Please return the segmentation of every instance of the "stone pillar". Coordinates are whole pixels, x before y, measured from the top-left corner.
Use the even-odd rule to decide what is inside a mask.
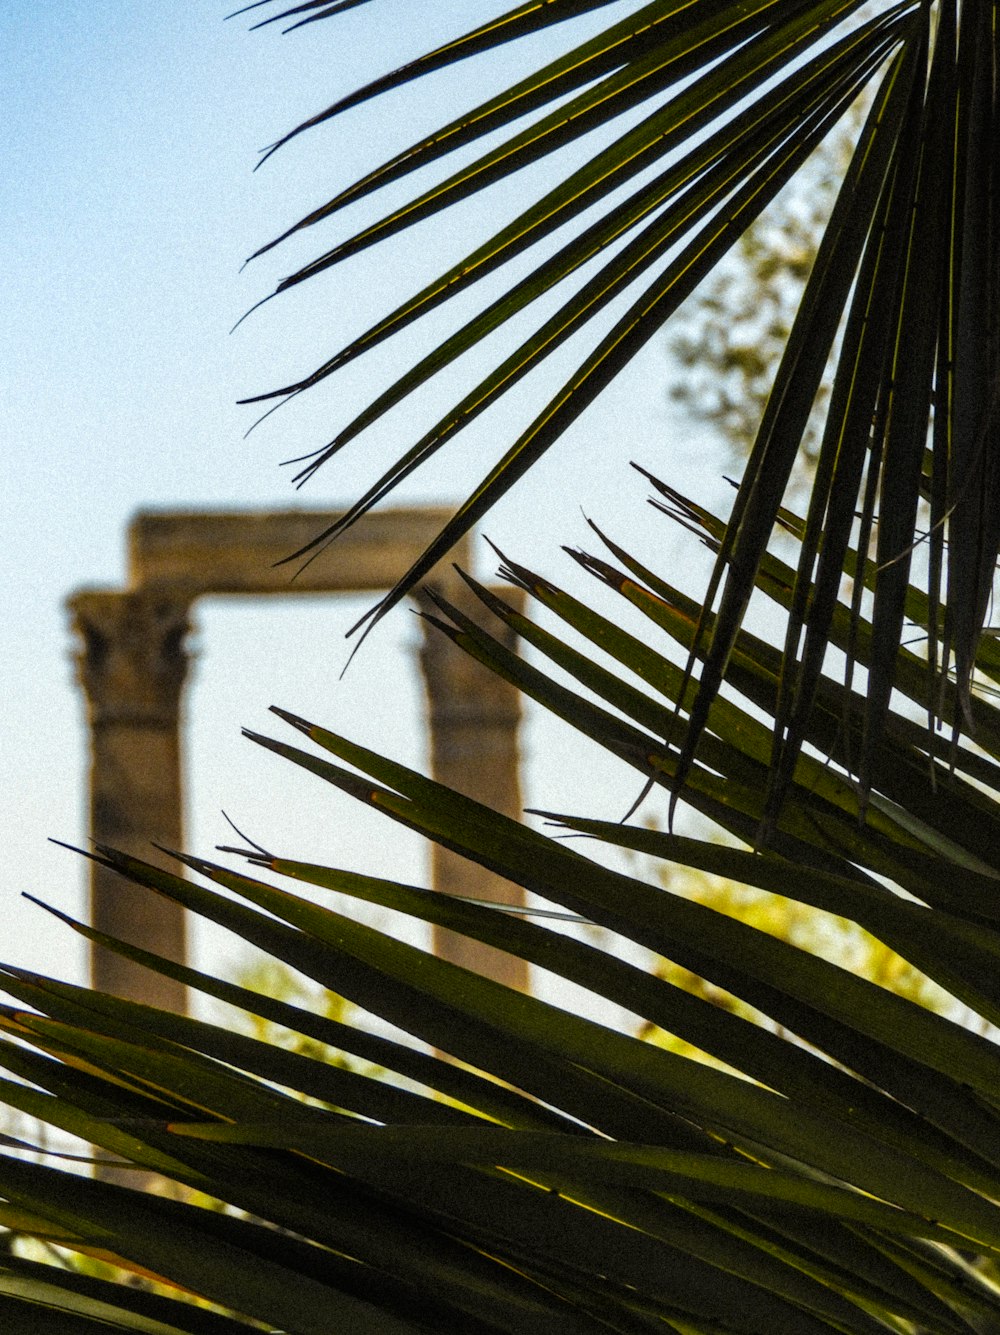
[[[152,847],[152,841],[177,850],[183,846],[179,718],[181,694],[188,663],[184,640],[188,627],[189,598],[181,592],[146,590],[134,592],[83,591],[68,602],[82,644],[77,656],[78,676],[86,694],[90,732],[90,832],[94,840],[178,870]],[[130,883],[105,868],[91,864],[91,924],[99,930],[182,962],[185,958],[184,909]],[[186,988],[99,947],[90,954],[93,987],[177,1012],[186,1009]]]
[[[520,692],[459,649],[439,630],[425,621],[421,662],[428,700],[432,777],[511,818],[519,818],[522,809],[519,776],[518,730],[521,714]],[[435,844],[432,851],[432,883],[437,890],[483,900],[524,905],[524,895],[521,888],[479,865]],[[444,929],[434,929],[434,950],[439,956],[524,991],[528,990],[528,968],[523,961]],[[486,615],[480,603],[470,593],[449,588],[448,599],[477,619]],[[490,622],[490,630],[513,649],[516,637],[498,622]]]

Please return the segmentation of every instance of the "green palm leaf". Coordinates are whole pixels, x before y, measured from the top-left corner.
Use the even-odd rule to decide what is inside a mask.
[[[550,907],[516,912],[250,847],[250,872],[182,854],[184,876],[102,846],[89,857],[208,920],[402,1031],[391,1037],[250,991],[53,913],[61,928],[288,1031],[291,1047],[239,1033],[211,1017],[173,1015],[13,967],[0,967],[0,1100],[73,1140],[68,1162],[99,1155],[96,1178],[38,1161],[32,1140],[6,1136],[0,1149],[0,1321],[14,1332],[234,1335],[238,1331],[608,1335],[881,1335],[987,1335],[1000,1329],[1000,1056],[991,1027],[1000,1023],[1000,716],[974,675],[1000,677],[997,645],[980,637],[996,553],[996,6],[904,0],[863,9],[850,0],[658,1],[536,0],[335,103],[294,132],[513,39],[614,4],[602,30],[327,201],[290,230],[298,232],[490,133],[507,137],[288,277],[288,288],[564,147],[627,112],[623,132],[452,270],[283,393],[305,389],[595,207],[596,217],[330,435],[321,463],[542,295],[563,294],[538,331],[477,382],[362,495],[335,536],[575,333],[592,339],[541,415],[497,459],[430,552],[388,597],[395,602],[549,447],[673,310],[866,87],[873,99],[727,525],[653,476],[654,503],[713,550],[716,569],[703,605],[596,529],[603,553],[571,552],[594,597],[569,592],[505,556],[501,572],[546,612],[545,624],[468,577],[496,632],[432,590],[426,618],[457,646],[718,827],[738,846],[596,817],[545,811],[546,831],[501,815],[365,747],[280,709],[300,744],[248,733],[250,739],[344,794],[510,880]],[[684,893],[655,869],[680,865],[770,893],[861,927],[944,989],[940,1013]],[[504,987],[357,920],[355,901],[498,948],[590,994],[603,1020]],[[814,488],[804,518],[783,508],[784,487],[842,318],[847,317]],[[19,1254],[26,1239],[146,1277],[148,1291]],[[333,19],[363,0],[251,5],[264,22]],[[755,588],[788,618],[781,648],[742,625]],[[639,965],[645,949],[726,997],[721,1005]],[[928,577],[921,582],[911,552],[920,503],[930,505]],[[625,871],[590,856],[595,844],[647,860]],[[927,660],[899,644],[908,621],[930,639]],[[382,1073],[344,1069],[324,1048],[378,1064]],[[798,551],[789,562],[768,549],[776,524]],[[665,1048],[634,1036],[639,1022],[670,1036]],[[609,333],[588,334],[590,316],[615,309]],[[831,676],[827,647],[845,655],[847,681]],[[564,918],[601,930],[579,939],[562,930]],[[621,598],[633,613],[627,630],[607,607]]]
[[[961,708],[954,727],[971,726],[970,680],[987,611],[1000,535],[991,386],[997,357],[991,144],[996,113],[991,7],[903,2],[862,11],[839,0],[762,0],[749,6],[705,0],[691,6],[656,0],[627,14],[613,7],[602,30],[346,188],[288,231],[300,231],[486,134],[507,132],[504,141],[329,249],[278,285],[289,287],[518,171],[628,112],[629,126],[483,245],[310,374],[258,399],[303,391],[530,248],[563,223],[578,223],[572,238],[405,373],[316,452],[302,479],[461,354],[545,292],[564,293],[556,311],[366,490],[341,527],[374,506],[627,285],[634,289],[631,310],[604,338],[598,336],[540,418],[491,467],[424,560],[417,563],[380,609],[391,605],[549,449],[710,269],[862,91],[872,89],[874,99],[794,325],[705,600],[719,615],[699,625],[693,641],[701,677],[679,763],[684,781],[723,680],[841,318],[847,320],[803,542],[783,656],[764,832],[772,829],[795,768],[817,691],[845,550],[878,536],[871,653],[862,732],[852,762],[865,791],[888,717],[924,476],[933,492],[930,579],[932,653],[921,694],[936,720],[937,680],[954,663]],[[507,40],[599,7],[589,4],[525,5],[332,105],[292,134],[466,56],[485,55]],[[625,237],[631,238],[597,276],[573,285],[582,264]],[[655,163],[660,174],[622,207],[613,192]],[[683,248],[664,271],[667,246]],[[597,206],[597,221],[576,222]]]

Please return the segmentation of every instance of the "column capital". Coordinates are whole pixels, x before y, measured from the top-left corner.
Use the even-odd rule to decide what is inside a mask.
[[[76,657],[78,679],[86,694],[91,725],[120,724],[175,727],[189,659],[183,643],[189,628],[190,593],[183,590],[145,589],[133,591],[85,590],[67,600],[73,627],[81,641]]]

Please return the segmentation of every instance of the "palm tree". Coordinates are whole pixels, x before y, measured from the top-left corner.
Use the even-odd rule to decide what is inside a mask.
[[[537,920],[248,846],[249,872],[186,856],[190,881],[103,847],[92,855],[134,881],[199,912],[426,1043],[423,1051],[69,926],[203,992],[395,1074],[396,1085],[210,1024],[6,968],[2,1098],[188,1194],[177,1198],[74,1175],[9,1152],[0,1157],[0,1222],[15,1233],[112,1259],[202,1296],[211,1310],[10,1254],[0,1259],[0,1311],[11,1330],[90,1332],[415,1332],[933,1332],[1000,1332],[1000,1053],[991,1037],[1000,1019],[1000,714],[980,685],[1000,679],[1000,650],[983,634],[997,551],[995,182],[996,8],[993,4],[680,0],[535,0],[327,109],[311,125],[412,78],[593,10],[609,10],[597,35],[312,211],[300,229],[488,132],[509,128],[508,140],[286,279],[286,288],[628,112],[630,128],[466,260],[280,396],[299,393],[595,204],[606,207],[331,438],[310,471],[536,296],[566,286],[562,306],[359,499],[349,523],[619,293],[631,303],[378,612],[381,616],[538,458],[663,321],[867,88],[873,102],[822,243],[728,525],[651,475],[655,503],[717,553],[707,598],[697,604],[610,539],[576,559],[597,581],[591,601],[504,557],[504,575],[556,618],[548,630],[470,578],[471,593],[554,666],[536,667],[440,596],[432,618],[442,633],[741,842],[739,848],[570,813],[547,813],[557,829],[764,888],[858,923],[947,991],[954,1008],[942,1015],[661,886],[599,865],[573,844],[503,817],[302,718],[275,711],[310,747],[254,734],[251,739],[397,821],[503,874],[566,913],[654,950],[770,1018],[763,1027]],[[341,893],[472,936],[591,989],[713,1057],[712,1067],[486,981],[292,893],[295,881]],[[783,491],[839,326],[847,318],[807,514],[782,509]],[[788,631],[781,651],[741,624],[754,588],[785,610]],[[911,569],[920,496],[931,507],[926,581]],[[283,15],[300,22],[334,17],[362,0],[312,0]],[[618,595],[647,618],[648,634],[632,634],[600,602]],[[792,565],[768,548],[776,524],[798,548]],[[900,645],[905,622],[927,634],[926,656]],[[848,680],[827,674],[827,649],[843,651]],[[930,712],[925,729],[898,700]]]

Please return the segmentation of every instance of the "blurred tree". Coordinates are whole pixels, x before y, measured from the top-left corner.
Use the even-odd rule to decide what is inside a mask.
[[[781,358],[839,188],[859,134],[869,99],[859,99],[850,115],[840,122],[769,208],[747,230],[691,297],[670,326],[667,351],[683,370],[669,381],[668,396],[715,430],[741,465],[754,442]],[[800,491],[814,473],[842,335],[843,321],[806,425],[791,482]]]
[[[353,1024],[358,1022],[357,1008],[335,992],[316,986],[277,959],[261,957],[239,968],[236,979],[239,986],[277,1001],[304,1008],[337,1024]],[[299,1054],[344,1070],[379,1079],[387,1073],[372,1063],[360,1061],[333,1047],[307,1035],[282,1026],[260,1014],[240,1011],[234,1027],[261,1042],[272,1043]]]
[[[907,999],[939,1013],[957,1014],[954,999],[911,963],[846,917],[833,915],[796,900],[734,882],[722,877],[677,864],[658,874],[665,888],[812,954],[818,955]],[[655,976],[731,1013],[761,1025],[786,1039],[794,1037],[781,1025],[733,994],[677,963],[661,958],[654,967]],[[717,1066],[725,1065],[697,1047],[647,1021],[639,1029],[637,1035],[675,1053]]]

